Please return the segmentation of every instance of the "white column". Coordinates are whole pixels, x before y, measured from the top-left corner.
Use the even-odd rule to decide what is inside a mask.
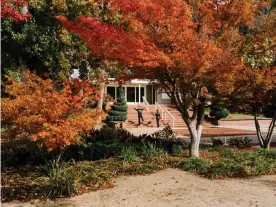
[[[139,95],[138,102],[140,106],[140,104],[141,91],[140,85],[139,83]]]
[[[150,88],[152,88],[151,95],[152,103],[155,104],[153,100],[154,92],[153,86]]]
[[[127,101],[127,87],[125,85],[124,89],[125,95],[125,101]]]

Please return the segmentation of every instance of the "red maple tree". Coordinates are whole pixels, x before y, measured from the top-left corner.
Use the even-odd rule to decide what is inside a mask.
[[[23,0],[1,0],[1,19],[10,19],[15,22],[26,21],[31,17],[31,14],[29,14],[27,9],[28,3],[27,1]]]
[[[189,130],[191,138],[190,156],[199,156],[199,144],[203,127],[203,118],[206,101],[214,97],[229,94],[234,88],[235,76],[241,67],[242,63],[239,53],[243,40],[238,30],[240,25],[252,25],[255,9],[255,2],[251,0],[233,0],[229,1],[219,0],[186,1],[180,0],[112,0],[99,2],[108,2],[110,7],[117,11],[113,14],[120,16],[120,25],[105,24],[100,18],[80,16],[78,21],[69,21],[63,16],[57,17],[65,27],[85,41],[93,54],[103,59],[117,61],[123,65],[127,66],[134,76],[127,77],[142,76],[159,82],[170,97],[180,112]],[[189,116],[189,109],[193,110],[193,114]],[[207,89],[213,92],[211,94]]]

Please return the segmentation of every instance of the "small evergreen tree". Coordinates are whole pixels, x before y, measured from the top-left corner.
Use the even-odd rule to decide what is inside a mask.
[[[113,105],[112,105],[110,110],[108,112],[107,121],[122,121],[122,122],[126,120],[127,118],[127,112],[128,108],[127,104],[125,100],[124,91],[123,87],[121,85],[118,87],[117,100]]]

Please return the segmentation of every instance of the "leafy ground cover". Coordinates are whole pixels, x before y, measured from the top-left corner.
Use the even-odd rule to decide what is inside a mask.
[[[121,154],[115,157],[93,161],[61,162],[49,169],[45,170],[49,164],[42,166],[25,165],[20,167],[8,166],[2,168],[2,201],[21,200],[29,200],[35,198],[45,199],[50,198],[63,197],[75,195],[90,191],[113,187],[112,179],[121,175],[131,175],[146,174],[170,167],[179,168],[185,171],[193,172],[205,177],[213,179],[221,179],[229,177],[241,177],[270,174],[276,174],[276,150],[254,150],[250,149],[244,150],[234,150],[229,148],[219,147],[210,147],[201,150],[201,158],[187,158],[188,151],[184,150],[180,155],[174,156],[170,155],[161,149],[151,148],[147,146],[139,152],[132,152],[136,149],[132,147],[122,149]]]
[[[166,168],[176,168],[195,173],[201,176],[212,179],[221,179],[231,177],[241,177],[270,174],[276,174],[276,149],[267,150],[252,148],[231,148],[223,146],[210,146],[202,145],[200,151],[200,158],[188,158],[189,153],[187,144],[176,138],[171,130],[167,128],[151,137],[135,137],[128,132],[122,129],[112,129],[104,126],[100,131],[95,131],[82,135],[82,142],[69,146],[61,152],[57,151],[52,151],[48,153],[38,148],[36,144],[27,140],[22,140],[11,143],[3,143],[2,148],[2,184],[1,198],[4,203],[13,200],[28,200],[36,198],[41,199],[54,199],[58,197],[66,197],[81,194],[85,192],[112,187],[112,179],[122,175],[129,175],[148,174]]]

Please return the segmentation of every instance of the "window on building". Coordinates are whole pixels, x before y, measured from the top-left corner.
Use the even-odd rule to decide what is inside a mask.
[[[114,87],[107,87],[107,94],[109,94],[112,98],[116,99],[115,90],[117,89]]]
[[[140,87],[140,102],[143,102],[143,98],[141,97],[145,96],[144,93],[144,87]],[[136,87],[136,102],[139,102],[139,87]]]

